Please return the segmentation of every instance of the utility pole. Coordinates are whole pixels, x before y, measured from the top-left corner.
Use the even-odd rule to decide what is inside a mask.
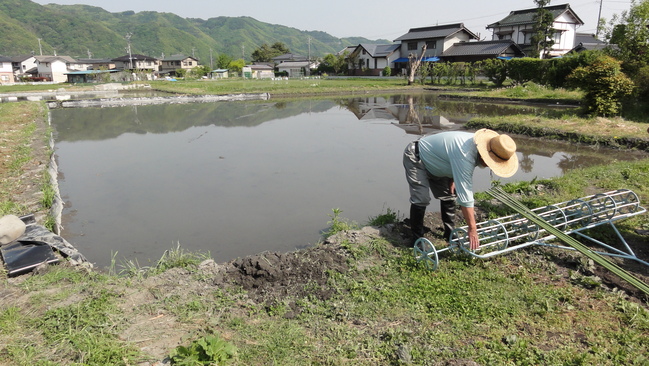
[[[41,57],[43,55],[41,42],[41,38],[38,38],[39,49]]]
[[[210,48],[210,69],[213,70],[213,63],[212,48]]]
[[[127,49],[129,57],[129,63],[131,71],[133,69],[133,65],[131,49],[131,43],[130,38],[131,40],[132,33],[128,32],[125,37],[127,41]]]
[[[245,45],[243,44],[241,45],[242,51],[242,57],[244,60],[245,62]]]
[[[310,37],[308,37],[308,60],[310,64],[311,58],[311,42],[312,38]]]
[[[603,0],[600,0],[600,3],[598,16],[597,25],[596,33],[596,37],[597,39],[599,34],[600,28],[601,16]]]

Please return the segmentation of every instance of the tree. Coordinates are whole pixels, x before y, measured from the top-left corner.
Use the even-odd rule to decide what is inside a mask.
[[[534,2],[537,6],[537,11],[534,17],[534,25],[531,40],[532,51],[530,56],[537,58],[539,57],[546,58],[548,52],[554,44],[553,36],[556,31],[553,27],[554,19],[552,13],[544,8],[550,4],[550,0],[534,0]]]
[[[621,17],[614,17],[606,36],[610,43],[617,44],[619,49],[613,54],[624,62],[623,69],[632,76],[637,73],[639,69],[649,65],[649,0],[642,0],[640,1],[632,0],[630,11],[622,13]]]
[[[634,87],[633,83],[621,70],[620,64],[621,62],[609,56],[602,56],[596,60],[593,64],[585,67],[579,67],[572,72],[568,78],[569,83],[582,89],[586,92],[583,100],[586,113],[599,116],[604,116],[617,115],[621,110],[621,101],[623,97],[630,95]]]
[[[229,55],[221,53],[222,54],[219,54],[216,60],[216,68],[219,69],[228,69],[230,64],[233,60],[233,58]]]
[[[337,75],[347,68],[349,53],[349,51],[346,51],[340,54],[329,54],[325,55],[321,64],[323,70],[331,70]]]
[[[269,46],[265,43],[261,46],[253,51],[251,56],[254,62],[270,62],[273,58],[290,52],[289,48],[285,44],[281,42],[275,42],[273,45]]]
[[[426,44],[423,45],[421,54],[418,58],[416,54],[409,54],[408,59],[409,70],[408,79],[408,85],[412,85],[414,83],[415,75],[417,75],[417,72],[420,67],[426,52]]]
[[[243,59],[238,59],[230,62],[229,66],[228,64],[228,69],[234,72],[234,73],[241,74],[242,72],[242,70],[245,65],[245,60]]]

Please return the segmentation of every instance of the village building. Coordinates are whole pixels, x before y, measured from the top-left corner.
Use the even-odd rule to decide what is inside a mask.
[[[115,63],[115,68],[125,70],[135,70],[144,71],[155,72],[159,71],[159,63],[158,59],[149,56],[138,54],[133,54],[129,55],[126,55],[116,58],[110,60]]]
[[[0,84],[13,83],[14,81],[14,75],[12,63],[12,59],[4,56],[0,56]]]
[[[473,62],[496,58],[507,59],[518,57],[524,57],[525,53],[516,43],[511,40],[497,40],[493,41],[462,42],[454,44],[451,47],[444,51],[441,57],[443,61],[452,62]]]
[[[492,40],[511,40],[520,46],[525,53],[529,54],[532,48],[531,39],[534,32],[535,16],[538,12],[538,8],[532,8],[521,10],[513,11],[503,19],[494,23],[488,25],[486,29],[491,29],[493,33]],[[554,20],[552,27],[555,31],[553,36],[554,44],[547,54],[547,57],[558,57],[565,54],[575,47],[576,43],[577,28],[584,24],[582,20],[574,13],[569,4],[550,6],[543,8],[551,13]]]
[[[350,71],[352,75],[358,75],[377,76],[382,75],[383,71],[386,67],[392,67],[395,60],[400,57],[400,45],[398,44],[385,45],[369,44],[359,44],[351,53],[349,56],[350,61]]]
[[[66,82],[67,78],[66,73],[73,71],[78,71],[82,69],[82,65],[79,65],[76,60],[68,56],[34,56],[36,60],[37,70],[37,77],[42,78],[46,81],[59,82]]]
[[[11,57],[13,70],[16,80],[23,78],[33,77],[37,75],[38,71],[36,62],[36,58],[31,54],[29,55],[24,55]]]
[[[181,69],[187,71],[191,70],[199,65],[199,61],[194,57],[190,56],[186,56],[183,54],[178,54],[168,57],[163,57],[160,62],[159,74],[168,74],[172,76],[176,76],[176,70]]]
[[[115,62],[110,59],[101,59],[87,58],[83,59],[77,59],[77,64],[82,65],[81,70],[112,70],[117,68]]]

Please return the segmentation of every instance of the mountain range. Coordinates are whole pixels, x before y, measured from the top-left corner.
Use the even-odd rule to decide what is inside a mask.
[[[207,19],[183,18],[174,14],[151,11],[111,13],[99,7],[84,5],[61,5],[53,4],[41,5],[29,0],[1,0],[0,5],[0,55],[7,56],[28,55],[63,55],[75,58],[114,58],[127,54],[127,47],[130,41],[131,52],[158,58],[175,54],[183,54],[197,58],[204,64],[216,58],[218,54],[226,54],[235,59],[243,58],[248,62],[252,52],[265,43],[269,45],[279,42],[286,44],[292,53],[319,58],[325,54],[338,52],[347,47],[362,43],[377,44],[390,44],[389,40],[371,40],[361,37],[337,38],[325,32],[317,31],[302,31],[295,28],[261,22],[251,17],[216,17]]]

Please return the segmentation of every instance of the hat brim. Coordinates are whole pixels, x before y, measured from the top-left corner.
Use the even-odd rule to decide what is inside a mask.
[[[475,132],[474,137],[474,142],[475,142],[479,153],[486,165],[497,175],[504,178],[510,177],[514,175],[518,169],[519,164],[517,155],[513,154],[508,160],[503,160],[489,150],[489,143],[492,138],[500,135],[496,132],[488,129],[482,129]]]

